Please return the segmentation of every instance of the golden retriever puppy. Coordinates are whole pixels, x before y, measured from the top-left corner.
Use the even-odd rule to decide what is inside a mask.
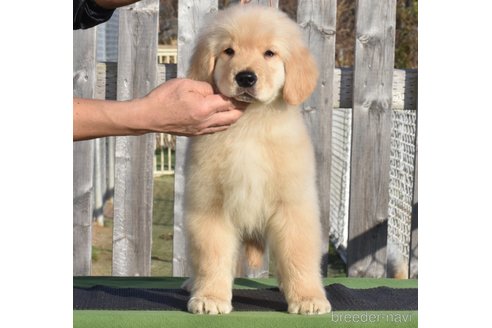
[[[320,276],[321,232],[316,185],[314,152],[298,105],[313,92],[317,79],[317,70],[313,59],[303,42],[300,28],[282,12],[272,8],[249,5],[238,5],[217,13],[203,29],[192,57],[188,77],[209,82],[223,95],[250,103],[242,117],[225,132],[191,138],[187,162],[187,178],[185,192],[185,226],[187,234],[187,248],[191,261],[192,276],[187,284],[191,294],[187,309],[193,313],[222,314],[231,312],[232,287],[239,248],[245,243],[250,265],[260,265],[262,253],[266,242],[275,254],[279,282],[288,303],[289,313],[318,314],[329,312],[331,307],[327,300]]]

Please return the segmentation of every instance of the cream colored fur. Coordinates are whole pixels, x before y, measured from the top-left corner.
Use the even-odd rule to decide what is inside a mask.
[[[192,294],[187,306],[190,312],[214,314],[231,312],[232,287],[239,248],[244,244],[250,265],[261,266],[261,257],[266,242],[275,254],[278,276],[291,313],[318,314],[329,312],[331,307],[326,298],[320,275],[321,239],[316,181],[314,152],[298,105],[310,95],[316,84],[317,72],[314,60],[305,46],[298,26],[285,15],[276,9],[249,5],[232,7],[218,13],[201,32],[191,63],[188,77],[212,83],[217,91],[229,97],[235,97],[246,90],[253,100],[241,118],[225,132],[192,138],[187,161],[187,174],[185,204],[185,226],[187,234],[187,247],[191,260],[192,276],[188,286]],[[235,80],[236,74],[246,70],[254,72],[259,79],[252,88],[241,88]],[[233,56],[223,51],[229,48],[234,50]]]

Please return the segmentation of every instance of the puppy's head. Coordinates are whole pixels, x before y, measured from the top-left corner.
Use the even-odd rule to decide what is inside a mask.
[[[303,102],[312,92],[315,88],[318,74],[314,60],[303,42],[301,32],[297,24],[289,19],[287,15],[273,8],[250,5],[237,5],[220,12],[210,20],[200,35],[192,58],[188,76],[193,79],[206,81],[214,85],[217,90],[225,96],[248,102],[269,103],[279,98],[292,105],[297,105]]]

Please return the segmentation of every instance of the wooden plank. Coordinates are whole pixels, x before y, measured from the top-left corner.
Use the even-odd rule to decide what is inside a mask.
[[[104,206],[109,208],[110,217],[113,218],[114,216],[114,189],[115,167],[115,149],[116,137],[106,137],[106,173],[107,171],[106,178],[106,188],[104,198],[105,202],[106,202]]]
[[[386,277],[386,258],[387,224],[389,193],[389,163],[390,147],[392,84],[394,57],[396,0],[358,0],[357,5],[354,81],[354,101],[352,139],[351,176],[348,246],[348,276]]]
[[[417,110],[417,89],[418,71],[415,69],[393,69],[392,92],[392,110]],[[333,108],[353,108],[353,68],[335,68],[333,94]]]
[[[103,146],[104,138],[98,138],[94,140],[94,208],[93,212],[96,223],[100,226],[104,226],[103,206],[104,202],[103,181],[103,169],[105,172],[105,166],[103,163],[103,156],[106,156],[103,152]]]
[[[116,276],[150,276],[151,262],[153,183],[153,159],[155,144],[155,137],[153,133],[137,137],[117,137],[115,155],[115,182],[114,213],[113,246],[113,269],[112,274]],[[147,95],[157,84],[157,52],[158,0],[144,0],[133,5],[120,8],[119,44],[118,49],[118,77],[117,100],[126,100]]]
[[[277,8],[278,8],[279,2],[279,0],[250,0],[249,4],[258,4],[266,6],[271,6]]]
[[[114,168],[115,162],[114,158],[116,137],[101,138],[101,158],[97,159],[97,151],[95,154],[96,158],[95,161],[100,163],[101,184],[102,210],[107,207],[113,209],[114,183]],[[117,63],[113,62],[98,62],[96,65],[96,78],[97,78],[95,94],[96,99],[116,100],[117,86]],[[103,222],[102,220],[96,218],[96,221]],[[98,139],[95,140],[96,144]]]
[[[107,137],[106,140],[106,166],[107,176],[106,174],[107,180],[106,184],[107,186],[106,191],[105,200],[113,202],[114,191],[114,187],[115,157],[115,145],[116,137]]]
[[[303,116],[308,127],[315,150],[320,212],[323,234],[322,252],[323,256],[321,269],[323,276],[327,276],[328,262],[329,233],[330,195],[331,149],[331,132],[333,105],[333,86],[335,62],[336,9],[336,0],[326,0],[308,1],[300,0],[298,3],[297,20],[304,33],[309,48],[316,59],[320,74],[317,87],[312,95],[302,106]]]
[[[73,147],[73,276],[86,276],[91,275],[92,235],[93,199],[93,185],[92,181],[93,167],[93,146],[94,142],[92,141],[84,141],[74,142]]]
[[[108,62],[106,63],[97,63],[96,67],[97,71],[97,78],[95,98],[98,99],[116,100],[117,84],[117,71],[118,67],[117,63]]]
[[[99,153],[101,157],[100,161],[101,179],[101,189],[102,193],[103,207],[106,200],[107,188],[108,188],[107,183],[108,179],[107,177],[108,173],[107,168],[107,151],[108,151],[107,147],[106,138],[101,138],[100,151]]]
[[[73,276],[91,275],[92,231],[93,167],[94,143],[91,139],[90,141],[73,142]],[[94,94],[96,78],[95,75],[95,29],[79,30],[73,32],[73,97],[93,98]]]
[[[173,264],[173,276],[190,276],[190,271],[185,247],[184,222],[184,214],[185,160],[188,144],[188,138],[184,137],[177,137],[176,141],[175,162],[175,179],[174,212]],[[208,0],[204,1],[192,0],[180,0],[178,3],[178,67],[177,77],[182,77],[186,76],[196,37],[200,27],[203,23],[203,19],[206,14],[216,11],[218,7],[217,0]]]
[[[417,69],[407,69],[409,70],[393,69],[392,92],[392,110],[417,110],[417,102],[418,80]]]

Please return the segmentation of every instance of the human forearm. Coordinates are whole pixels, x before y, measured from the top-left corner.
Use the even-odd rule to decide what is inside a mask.
[[[173,79],[157,87],[144,97],[126,101],[95,100],[78,98],[74,98],[73,109],[73,141],[109,136],[136,135],[152,132],[161,132],[185,136],[194,136],[222,131],[226,129],[240,117],[247,104],[236,103],[219,95],[213,94],[213,87],[207,83],[183,79]]]
[[[73,140],[75,141],[108,136],[135,135],[146,133],[138,128],[138,121],[135,112],[135,104],[139,100],[131,101],[114,101],[74,98],[73,101]]]

